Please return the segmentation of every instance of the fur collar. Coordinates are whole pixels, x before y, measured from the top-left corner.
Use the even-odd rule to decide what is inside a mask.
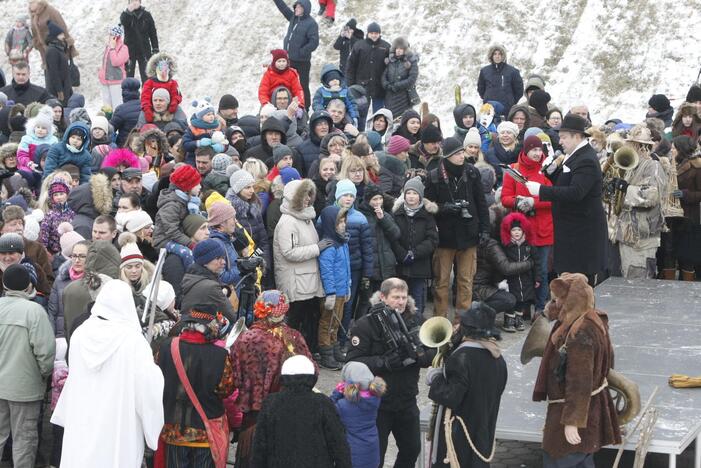
[[[438,208],[437,204],[428,199],[424,197],[424,205],[423,207],[425,211],[433,215],[434,215],[438,212]],[[404,212],[404,206],[403,192],[394,202],[392,209],[392,213]]]

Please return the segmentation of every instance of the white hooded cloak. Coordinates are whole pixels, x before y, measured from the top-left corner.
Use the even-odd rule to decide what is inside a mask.
[[[141,466],[144,453],[144,439],[149,447],[155,450],[164,421],[162,400],[163,396],[164,380],[162,373],[154,361],[151,349],[144,337],[138,320],[131,289],[124,281],[113,280],[106,283],[98,295],[89,318],[72,334],[69,351],[69,375],[50,422],[64,427],[61,468],[137,468]]]

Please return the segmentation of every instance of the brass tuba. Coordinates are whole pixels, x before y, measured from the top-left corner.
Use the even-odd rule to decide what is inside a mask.
[[[453,331],[453,327],[450,321],[444,317],[436,316],[425,321],[422,325],[419,331],[419,339],[421,343],[428,347],[438,349],[432,363],[432,367],[441,367],[443,363]],[[433,429],[435,426],[438,409],[438,405],[433,403],[427,436],[427,440],[431,441],[433,436]]]
[[[609,158],[602,169],[604,173],[605,184],[610,184],[613,178],[618,178],[623,179],[626,175],[628,171],[635,169],[639,163],[639,156],[635,150],[629,146],[624,145],[618,148]],[[625,192],[615,188],[607,190],[608,196],[606,201],[609,205],[609,212],[612,208],[616,216],[620,215],[625,197]]]
[[[607,376],[608,384],[608,388],[611,394],[618,416],[619,423],[622,427],[637,416],[641,409],[641,403],[638,385],[614,369],[610,369]],[[535,357],[542,357],[552,327],[555,322],[550,322],[544,316],[540,316],[532,326],[524,342],[521,352],[521,363],[525,365]]]

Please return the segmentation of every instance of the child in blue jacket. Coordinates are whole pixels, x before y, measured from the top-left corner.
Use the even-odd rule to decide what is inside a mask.
[[[345,82],[344,76],[338,67],[332,64],[327,64],[322,67],[321,78],[322,86],[317,89],[314,95],[312,103],[312,108],[314,112],[325,110],[330,101],[334,99],[340,99],[346,104],[346,113],[352,120],[354,125],[358,126],[358,110],[354,99],[350,91]]]
[[[382,378],[374,376],[365,363],[357,362],[349,362],[342,369],[342,381],[337,386],[331,396],[341,420],[345,427],[347,440],[351,450],[352,467],[357,468],[377,467],[380,462],[380,445],[376,421],[382,395],[386,392],[386,383]]]
[[[51,146],[48,152],[43,174],[43,179],[63,166],[68,164],[72,164],[78,167],[80,171],[80,184],[88,183],[92,173],[92,157],[88,149],[90,145],[90,129],[82,122],[76,121],[69,126],[63,136],[62,141]]]
[[[351,286],[350,257],[348,243],[348,235],[346,228],[348,210],[334,205],[322,209],[320,216],[320,228],[322,241],[330,242],[331,246],[324,249],[319,256],[320,275],[325,293],[325,299],[321,304],[321,316],[319,322],[318,336],[319,352],[321,356],[320,365],[325,368],[336,370],[340,369],[340,364],[334,359],[334,347],[338,347],[337,333],[343,314],[344,305],[350,296]]]

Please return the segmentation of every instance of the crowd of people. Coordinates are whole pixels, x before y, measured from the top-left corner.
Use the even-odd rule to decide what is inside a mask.
[[[260,80],[257,115],[240,115],[234,94],[185,102],[177,80],[177,56],[159,50],[156,22],[139,0],[132,0],[108,34],[97,77],[102,87],[101,112],[90,113],[76,89],[76,44],[59,12],[44,0],[29,0],[29,18],[17,18],[4,43],[11,66],[11,82],[0,87],[0,444],[18,467],[33,467],[41,441],[44,411],[52,412],[51,466],[140,466],[145,453],[150,466],[224,466],[232,433],[237,443],[236,466],[383,466],[390,432],[399,449],[394,467],[413,467],[420,450],[418,395],[420,368],[430,367],[436,352],[418,339],[424,316],[451,317],[455,330],[444,370],[432,367],[427,375],[431,399],[468,419],[470,446],[458,430],[454,444],[436,435],[431,466],[450,466],[450,455],[464,467],[487,464],[507,368],[497,345],[496,314],[503,314],[501,332],[520,333],[547,309],[553,278],[585,290],[610,277],[695,281],[701,272],[701,150],[701,87],[695,83],[676,110],[664,94],[654,94],[637,122],[592,119],[585,104],[559,109],[542,76],[526,76],[508,62],[504,46],[491,46],[476,83],[481,103],[456,102],[450,124],[431,114],[416,89],[420,60],[404,36],[384,41],[380,24],[369,22],[365,34],[351,18],[334,43],[340,61],[323,65],[319,78],[310,76],[312,56],[320,43],[310,0],[273,1],[290,26]],[[320,368],[343,372],[330,399],[313,391]],[[29,55],[40,53],[46,77],[45,87],[30,82]],[[565,466],[557,460],[573,453],[551,442],[545,444],[545,466]],[[620,436],[613,430],[598,442],[589,437],[577,462]],[[335,0],[320,1],[327,27],[335,20]],[[569,424],[557,422],[572,446],[577,439]]]

